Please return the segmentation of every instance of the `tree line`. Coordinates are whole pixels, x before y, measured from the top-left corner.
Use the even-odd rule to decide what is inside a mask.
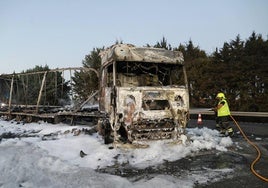
[[[164,48],[169,50],[180,51],[183,53],[188,77],[190,100],[190,107],[199,107],[210,108],[216,105],[215,97],[218,92],[223,92],[226,96],[232,111],[268,111],[268,107],[267,103],[268,99],[268,40],[263,39],[261,35],[254,32],[246,40],[242,40],[238,34],[235,39],[224,43],[222,47],[215,49],[214,53],[208,54],[197,46],[190,40],[184,44],[180,44],[176,47],[171,46],[164,37],[154,45],[146,44],[144,46],[159,48]],[[93,72],[88,72],[80,71],[73,74],[71,83],[64,80],[60,72],[47,75],[44,92],[45,98],[42,99],[42,104],[59,105],[63,103],[70,103],[70,97],[71,88],[75,94],[76,100],[86,100],[99,86],[99,81],[97,75]],[[36,102],[41,82],[40,74],[24,77],[16,77],[15,87],[16,100],[25,103],[31,104]],[[101,61],[99,54],[105,47],[95,48],[82,60],[82,67],[100,69]],[[7,99],[9,94],[7,89],[10,82],[11,78],[0,78],[1,96],[0,100]],[[45,71],[50,70],[47,64],[45,67],[39,66],[24,72]],[[116,44],[124,42],[116,41]],[[29,97],[25,98],[26,94]]]
[[[209,56],[197,47],[194,47],[190,41],[188,45],[178,47],[183,51],[188,72],[188,76],[190,88],[191,104],[192,106],[201,107],[208,107],[214,104],[212,99],[214,99],[217,92],[224,92],[228,99],[232,110],[245,111],[268,111],[268,107],[267,103],[268,99],[268,95],[267,91],[268,87],[268,41],[263,39],[261,35],[257,35],[254,31],[251,36],[243,42],[239,35],[233,40],[224,43],[222,48],[216,50]]]

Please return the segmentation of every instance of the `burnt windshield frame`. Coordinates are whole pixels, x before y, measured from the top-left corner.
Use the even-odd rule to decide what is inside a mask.
[[[117,74],[121,74],[129,78],[133,77],[131,78],[137,77],[138,82],[136,86],[160,86],[177,85],[176,82],[181,79],[177,77],[183,75],[182,72],[182,65],[180,64],[159,63],[143,62],[133,62],[119,61],[121,62],[117,62],[116,69]]]

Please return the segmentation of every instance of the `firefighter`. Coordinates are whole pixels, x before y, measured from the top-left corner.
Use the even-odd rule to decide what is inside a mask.
[[[233,128],[229,125],[229,119],[230,113],[229,106],[224,94],[224,93],[218,93],[216,97],[216,98],[218,101],[217,106],[213,109],[217,115],[216,120],[216,127],[220,132],[220,133],[225,135],[228,136],[233,136],[234,132]]]

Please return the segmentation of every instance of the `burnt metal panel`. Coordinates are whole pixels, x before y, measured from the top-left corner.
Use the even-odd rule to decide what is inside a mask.
[[[183,56],[181,52],[177,51],[172,51],[160,48],[144,47],[135,47],[134,45],[126,44],[118,44],[120,45],[115,45],[101,52],[100,55],[102,59],[102,65],[104,66],[108,63],[112,62],[113,61],[126,61],[147,62],[162,63],[179,64],[183,64],[184,62]]]

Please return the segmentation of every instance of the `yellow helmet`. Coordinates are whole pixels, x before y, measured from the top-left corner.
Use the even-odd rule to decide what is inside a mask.
[[[224,93],[218,93],[216,97],[217,98],[225,98],[225,97]]]

